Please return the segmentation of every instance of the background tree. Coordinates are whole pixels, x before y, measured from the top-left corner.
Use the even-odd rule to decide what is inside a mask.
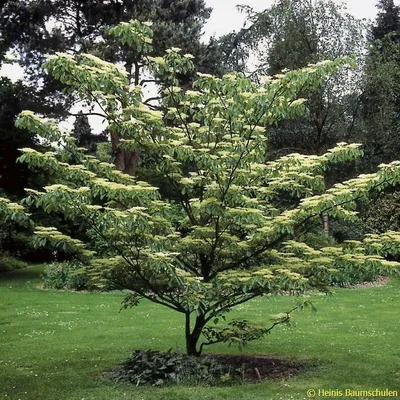
[[[366,145],[366,156],[364,168],[366,169],[384,162],[388,162],[396,158],[400,150],[400,55],[400,6],[395,6],[392,0],[381,0],[377,6],[380,10],[377,17],[376,23],[372,25],[369,41],[370,45],[365,67],[363,81],[363,94],[361,100],[361,105],[363,121],[362,128],[360,133]]]
[[[32,136],[14,126],[15,117],[23,108],[60,119],[66,119],[71,113],[71,108],[78,100],[73,93],[64,92],[65,86],[53,78],[40,67],[45,60],[45,54],[53,54],[60,51],[70,54],[77,54],[81,51],[91,52],[102,56],[111,62],[122,63],[132,76],[132,82],[150,77],[140,72],[144,69],[140,53],[128,46],[119,46],[114,39],[106,34],[108,28],[121,21],[128,21],[132,18],[140,18],[143,22],[151,18],[154,22],[153,28],[158,35],[154,38],[152,55],[162,54],[166,48],[174,45],[194,54],[196,63],[205,71],[212,71],[222,63],[216,40],[204,45],[200,40],[203,27],[211,12],[203,0],[178,1],[152,0],[140,1],[114,1],[106,2],[86,0],[59,1],[55,0],[36,0],[25,2],[14,0],[1,1],[0,18],[0,66],[10,58],[22,66],[25,72],[24,81],[13,83],[5,78],[1,81],[0,106],[0,187],[15,199],[21,196],[25,187],[36,187],[51,177],[31,173],[24,165],[16,162],[21,147],[35,147]],[[118,145],[119,138],[114,135],[113,152],[105,142],[96,150],[99,143],[110,138],[111,132],[105,130],[106,135],[93,134],[88,122],[88,115],[96,111],[90,106],[78,113],[73,113],[76,118],[74,125],[75,134],[79,137],[78,145],[87,147],[90,153],[98,153],[103,160],[112,160],[125,172],[134,173],[137,161],[137,153],[131,151],[126,154]],[[15,243],[11,246],[11,242],[3,245],[3,250],[20,247],[20,243]],[[68,230],[77,231],[80,227],[71,223]],[[57,220],[57,225],[67,229],[63,221]],[[35,216],[44,222],[44,215]],[[39,251],[37,256],[44,257]]]
[[[207,46],[201,43],[200,39],[204,25],[211,13],[211,8],[206,7],[204,0],[174,1],[169,0],[121,1],[110,2],[83,0],[60,1],[56,0],[37,0],[26,2],[7,0],[3,4],[0,16],[1,22],[1,39],[3,46],[3,57],[8,49],[18,49],[21,63],[36,76],[41,72],[39,67],[44,58],[44,54],[60,51],[76,53],[81,51],[89,53],[95,52],[111,62],[123,62],[128,71],[132,68],[138,55],[131,49],[113,46],[114,42],[109,38],[101,39],[106,29],[118,23],[136,18],[142,21],[152,20],[154,24],[153,29],[155,33],[153,45],[154,55],[162,54],[165,49],[174,46],[179,46],[186,52],[190,52],[198,58],[199,64],[204,60],[204,53]]]
[[[383,193],[381,193],[371,199],[372,200],[368,207],[363,214],[366,226],[371,233],[381,233],[389,230],[394,231],[400,231],[400,210],[399,206],[400,202],[400,191],[398,187]]]
[[[362,118],[360,122],[360,136],[365,144],[365,156],[359,168],[366,172],[380,164],[389,162],[397,158],[400,151],[400,7],[395,5],[392,0],[380,0],[377,5],[379,11],[375,23],[370,27],[369,42],[369,48],[366,60],[362,84],[363,93],[361,97],[360,107]],[[399,230],[397,211],[399,207],[399,187],[387,193],[382,193],[372,199],[367,210],[362,210],[362,214],[367,230],[371,232],[381,232],[386,229]]]
[[[396,6],[394,3],[394,0],[379,0],[376,6],[380,11],[378,12],[375,24],[371,27],[371,40],[380,40],[384,38],[387,34],[391,33],[400,32],[400,6]],[[392,37],[395,41],[399,41],[398,35],[397,38]]]
[[[253,46],[257,48],[258,61],[254,77],[265,74],[274,75],[287,69],[291,70],[304,67],[311,63],[316,63],[326,59],[333,59],[353,54],[360,63],[364,46],[362,22],[348,13],[345,6],[330,0],[280,0],[264,11],[265,17],[256,19],[257,13],[248,8],[247,12],[253,19],[256,26]],[[312,93],[302,93],[308,100],[307,105],[308,111],[306,115],[294,120],[282,121],[271,136],[271,145],[272,157],[294,151],[310,154],[320,154],[341,140],[350,140],[354,135],[355,119],[357,115],[357,108],[359,92],[357,88],[358,78],[354,71],[342,70],[321,82],[319,90]],[[261,35],[257,25],[265,25]]]
[[[34,224],[21,205],[11,201],[7,197],[0,196],[0,276],[4,273],[10,272],[16,269],[27,267],[27,264],[21,260],[19,252],[22,248],[26,251],[27,243],[27,236],[32,234]],[[24,242],[24,247],[21,247],[21,242]]]
[[[10,49],[15,52],[20,64],[24,67],[26,84],[37,102],[36,109],[42,107],[45,114],[63,118],[67,116],[73,102],[77,100],[73,95],[62,93],[63,85],[53,79],[40,68],[45,58],[45,54],[53,54],[57,52],[76,54],[80,52],[93,53],[111,62],[123,64],[134,84],[144,83],[146,75],[141,49],[134,49],[127,45],[119,46],[114,38],[106,34],[108,28],[120,22],[126,22],[133,18],[143,21],[152,20],[154,33],[152,47],[152,52],[146,54],[154,56],[162,54],[169,47],[180,47],[185,52],[193,54],[200,70],[204,72],[221,72],[221,57],[217,50],[216,40],[204,45],[200,40],[204,25],[211,13],[211,8],[206,7],[204,0],[181,0],[111,1],[73,0],[69,1],[49,0],[37,0],[26,2],[8,0],[3,3],[0,13],[0,46],[2,60]],[[116,166],[122,171],[133,174],[136,166],[138,154],[125,153],[118,145],[119,139],[115,133],[108,132],[111,136]]]
[[[34,105],[25,100],[31,96],[27,87],[21,82],[14,84],[7,78],[1,76],[0,81],[0,119],[2,122],[0,126],[0,188],[6,192],[9,196],[19,196],[23,195],[23,188],[32,185],[32,175],[24,165],[15,163],[20,154],[18,149],[22,147],[34,147],[38,144],[36,140],[29,132],[15,128],[15,120],[17,116],[23,109],[30,108]]]
[[[256,13],[250,7],[245,8],[250,24],[247,33],[247,40],[257,55],[257,62],[252,77],[257,79],[264,74],[275,75],[287,70],[297,69],[327,59],[333,59],[353,54],[360,63],[364,46],[362,22],[348,13],[345,6],[330,0],[279,0],[261,13]],[[293,152],[309,154],[321,154],[340,141],[350,141],[355,135],[357,124],[360,92],[358,86],[360,73],[345,68],[321,82],[318,90],[311,92],[303,92],[299,95],[307,98],[307,113],[295,119],[282,120],[272,132],[269,138],[270,144],[267,157],[271,159]],[[344,179],[350,177],[353,164],[334,168],[326,178],[328,186],[339,179]],[[323,227],[326,233],[330,230],[327,215],[322,215]]]
[[[98,143],[107,143],[108,139],[108,135],[107,132],[103,132],[100,134],[94,134],[90,125],[89,121],[88,116],[81,111],[79,111],[76,116],[73,126],[73,133],[77,140],[77,145],[88,149],[89,153],[93,154],[96,153]]]
[[[27,110],[21,114],[17,125],[41,136],[45,143],[59,142],[65,145],[52,152],[43,153],[25,148],[20,160],[31,166],[52,170],[59,182],[40,191],[30,190],[24,204],[39,206],[49,213],[62,213],[65,218],[82,221],[109,252],[106,258],[96,257],[93,245],[68,236],[51,227],[36,227],[37,244],[50,244],[69,251],[89,264],[94,281],[114,283],[115,287],[128,289],[125,307],[137,305],[142,297],[183,314],[187,353],[198,356],[205,346],[219,342],[245,344],[266,334],[276,325],[290,321],[290,311],[275,317],[271,326],[255,326],[246,320],[234,320],[221,327],[216,324],[233,308],[263,294],[278,294],[284,289],[298,295],[312,288],[327,290],[338,272],[370,270],[388,271],[399,265],[379,257],[398,251],[399,234],[393,233],[370,236],[362,242],[352,242],[340,247],[315,249],[295,239],[300,231],[307,230],[307,223],[323,212],[345,219],[352,218],[356,199],[367,197],[369,191],[383,188],[400,181],[400,162],[382,166],[378,172],[335,185],[324,194],[318,195],[324,188],[323,173],[329,164],[360,157],[359,146],[342,143],[321,156],[292,154],[265,164],[266,138],[265,128],[286,118],[298,116],[306,110],[298,92],[317,86],[322,79],[345,64],[344,60],[327,61],[256,84],[241,74],[231,73],[219,78],[201,72],[191,91],[178,87],[179,76],[193,68],[191,57],[171,48],[165,56],[150,59],[154,74],[162,76],[169,71],[165,100],[166,112],[154,111],[143,103],[139,89],[125,90],[130,81],[126,71],[92,56],[82,54],[75,58],[64,54],[51,57],[46,64],[46,69],[85,99],[95,92],[112,129],[119,130],[125,139],[122,143],[129,150],[139,144],[154,156],[154,169],[175,189],[176,199],[162,196],[156,187],[125,174],[81,151],[70,134],[61,131],[54,121],[42,119]],[[132,22],[129,30],[122,24],[113,31],[125,42],[145,43],[140,24]],[[13,209],[5,202],[2,207],[13,216]],[[285,205],[281,201],[282,192],[289,198]],[[205,342],[199,342],[203,333]]]

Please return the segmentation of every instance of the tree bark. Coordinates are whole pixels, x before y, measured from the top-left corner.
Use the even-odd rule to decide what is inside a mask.
[[[326,234],[328,235],[329,233],[329,215],[327,213],[323,213],[322,216],[323,224],[323,228]]]
[[[114,163],[117,169],[118,170],[123,172],[125,169],[125,155],[123,149],[119,148],[120,138],[117,132],[110,132],[110,136],[111,140],[112,150],[114,157]]]
[[[120,134],[116,131],[111,131],[110,134],[113,156],[114,154],[114,162],[116,169],[133,177],[136,173],[136,168],[140,157],[140,153],[139,149],[131,150],[125,150],[119,147],[120,141],[122,138]],[[123,108],[126,105],[122,104]]]
[[[201,356],[201,351],[197,349],[197,345],[203,329],[205,325],[205,316],[202,314],[196,317],[195,326],[191,332],[190,319],[190,314],[188,311],[186,314],[185,328],[186,340],[186,346],[187,354],[191,356]]]
[[[112,150],[114,157],[114,162],[116,169],[133,177],[136,173],[136,168],[139,161],[140,155],[140,149],[130,150],[125,150],[120,148],[119,146],[121,138],[120,134],[117,132],[110,132],[112,148]],[[132,76],[132,71],[133,65],[135,66],[134,73],[134,84],[137,85],[139,84],[140,72],[140,66],[138,62],[130,60],[126,61],[125,68],[129,75]],[[125,104],[122,104],[122,108],[126,106]]]
[[[141,150],[137,149],[136,150],[128,151],[124,151],[124,168],[122,171],[127,174],[134,176],[136,172],[137,163],[138,163],[140,156],[140,151]]]

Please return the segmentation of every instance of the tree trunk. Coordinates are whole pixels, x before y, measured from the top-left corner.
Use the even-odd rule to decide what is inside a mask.
[[[124,167],[123,172],[132,176],[134,176],[136,172],[137,163],[138,163],[140,157],[140,153],[139,149],[135,149],[137,150],[127,151],[123,151],[124,153]]]
[[[112,151],[114,155],[114,163],[116,168],[120,171],[129,175],[134,176],[136,172],[136,167],[139,160],[140,154],[139,149],[133,150],[124,150],[119,147],[120,139],[120,135],[116,132],[110,132],[111,139]]]
[[[196,317],[195,326],[191,332],[190,319],[190,313],[188,312],[185,317],[186,317],[185,331],[186,337],[186,346],[187,354],[191,356],[200,356],[201,351],[197,349],[197,344],[203,329],[205,325],[205,316],[202,314]]]
[[[327,213],[323,213],[322,216],[323,224],[323,228],[326,234],[328,235],[329,233],[329,215]]]
[[[119,147],[121,137],[120,137],[119,133],[114,131],[115,132],[110,132],[111,139],[112,151],[114,155],[114,163],[116,168],[120,171],[129,175],[134,176],[136,172],[136,168],[140,157],[140,149],[132,150],[124,150]],[[132,74],[133,63],[135,65],[134,76],[134,84],[137,85],[139,84],[140,74],[140,67],[138,63],[131,60],[126,61],[125,68],[130,77]],[[123,109],[126,105],[122,103]],[[127,91],[130,88],[126,88]]]
[[[122,171],[124,170],[124,164],[125,166],[124,159],[124,155],[122,150],[119,146],[120,139],[118,134],[115,132],[110,132],[110,134],[112,150],[114,157],[114,162],[117,169],[117,170]]]

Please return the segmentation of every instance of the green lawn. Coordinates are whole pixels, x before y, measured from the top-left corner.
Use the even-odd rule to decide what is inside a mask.
[[[144,302],[139,307],[119,313],[122,295],[116,293],[80,293],[38,290],[40,267],[35,267],[0,280],[0,399],[33,399],[42,400],[91,399],[96,400],[107,399],[164,400],[177,399],[263,399],[307,399],[307,389],[400,389],[399,311],[400,280],[391,280],[386,286],[353,290],[338,290],[335,296],[313,295],[318,311],[314,316],[306,310],[296,315],[297,325],[291,328],[279,327],[262,341],[251,343],[245,353],[285,356],[308,360],[316,366],[296,377],[285,381],[220,388],[194,387],[176,387],[156,388],[115,385],[103,379],[101,373],[121,361],[134,349],[183,349],[183,319],[169,310]],[[294,302],[294,298],[281,297],[273,299],[263,298],[241,306],[236,313],[254,321],[267,321],[269,315],[289,309]],[[206,349],[215,352],[238,352],[236,348],[220,345]]]

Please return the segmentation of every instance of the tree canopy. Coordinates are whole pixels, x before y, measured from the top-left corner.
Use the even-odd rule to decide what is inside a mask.
[[[54,146],[52,151],[42,152],[23,147],[20,161],[31,167],[52,171],[56,183],[39,190],[27,189],[26,207],[41,207],[45,212],[62,214],[64,218],[81,221],[88,228],[88,240],[84,241],[69,236],[50,226],[36,226],[36,240],[39,245],[49,244],[69,252],[86,263],[94,281],[99,287],[107,282],[127,291],[125,307],[137,305],[143,297],[184,315],[187,353],[198,356],[206,345],[221,342],[244,344],[269,332],[274,325],[290,322],[290,311],[274,317],[270,326],[256,326],[247,320],[234,320],[222,326],[218,324],[231,309],[256,297],[287,292],[300,295],[313,288],[327,291],[336,274],[345,269],[375,269],[389,273],[398,267],[397,263],[385,260],[384,256],[398,252],[399,234],[395,232],[367,236],[363,241],[349,241],[338,247],[312,248],[299,240],[299,233],[308,229],[308,223],[323,213],[342,219],[353,219],[355,202],[366,198],[369,192],[400,183],[400,161],[382,165],[377,172],[339,183],[324,192],[324,173],[331,164],[357,158],[362,154],[359,145],[342,143],[321,155],[291,154],[265,164],[269,127],[283,119],[302,115],[305,111],[305,100],[299,98],[299,92],[317,87],[321,79],[354,62],[349,58],[326,61],[274,76],[265,76],[259,85],[240,73],[229,73],[220,78],[200,72],[190,91],[179,88],[179,75],[193,69],[192,56],[172,47],[163,57],[149,57],[149,66],[156,75],[166,77],[163,109],[157,112],[143,103],[141,86],[131,84],[127,70],[88,54],[58,54],[48,58],[45,69],[82,98],[97,102],[113,130],[118,131],[121,138],[119,146],[129,150],[142,149],[153,162],[154,171],[173,189],[174,195],[170,197],[161,194],[158,188],[117,170],[113,165],[101,162],[78,147],[72,134],[61,130],[54,120],[44,119],[29,111],[22,112],[16,125],[40,136],[43,143]],[[149,40],[150,24],[133,21],[112,28],[123,43],[144,49]],[[17,222],[26,223],[29,217],[20,206],[1,199],[0,211]],[[199,344],[202,333],[206,340]],[[304,300],[298,307],[309,304]]]

